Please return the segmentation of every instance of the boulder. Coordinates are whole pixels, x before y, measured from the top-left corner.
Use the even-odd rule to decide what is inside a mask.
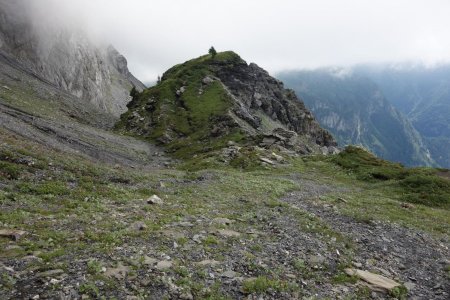
[[[221,229],[223,230],[219,230],[218,229],[217,234],[224,237],[239,237],[241,234],[238,232],[231,230]]]
[[[16,241],[25,234],[26,234],[26,231],[13,229],[0,229],[0,237],[6,237]]]
[[[402,285],[393,280],[381,275],[375,274],[370,272],[357,269],[348,268],[344,270],[348,275],[357,277],[368,283],[369,288],[375,291],[380,292],[388,292],[397,287]]]
[[[156,266],[157,269],[160,270],[164,270],[168,269],[172,267],[172,263],[171,261],[163,260],[164,261],[159,261]]]
[[[147,225],[142,221],[138,221],[134,222],[130,227],[130,230],[135,231],[142,231],[146,229],[147,227]]]
[[[150,204],[155,204],[159,205],[163,204],[163,200],[159,197],[156,195],[152,195],[151,197],[147,199],[147,203]]]
[[[234,220],[231,220],[227,218],[217,217],[219,218],[215,218],[211,221],[214,223],[224,225],[229,225],[235,222]]]
[[[202,83],[207,85],[215,81],[214,80],[214,79],[209,76],[207,76],[202,79]]]
[[[105,271],[104,275],[107,277],[112,278],[117,278],[115,279],[120,280],[124,279],[129,272],[130,270],[130,268],[126,266],[123,266],[120,262],[116,268],[109,268]]]

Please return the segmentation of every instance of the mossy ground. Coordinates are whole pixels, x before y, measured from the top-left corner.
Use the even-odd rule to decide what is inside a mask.
[[[450,172],[447,170],[443,170],[431,168],[406,168],[400,164],[387,161],[380,159],[360,148],[351,146],[341,153],[330,160],[340,166],[361,181],[368,182],[376,184],[382,182],[397,194],[402,195],[401,198],[404,201],[433,207],[450,208],[450,180],[442,175]]]
[[[185,161],[182,169],[139,170],[125,167],[114,168],[79,157],[52,150],[1,131],[0,160],[1,188],[0,195],[0,227],[25,230],[29,233],[16,242],[4,238],[0,240],[0,257],[2,261],[12,264],[26,274],[61,268],[74,279],[69,284],[79,283],[78,292],[93,297],[120,297],[130,292],[144,298],[148,293],[167,290],[166,276],[174,278],[175,284],[199,299],[235,298],[239,293],[254,293],[274,295],[306,295],[313,291],[299,285],[300,280],[338,286],[346,282],[342,269],[350,265],[355,250],[351,240],[315,216],[279,200],[290,192],[303,189],[304,181],[293,180],[293,174],[301,174],[303,180],[331,188],[319,196],[309,196],[311,200],[334,204],[340,212],[362,221],[381,220],[400,224],[428,232],[440,238],[448,238],[450,222],[446,201],[416,203],[414,209],[405,209],[400,204],[429,186],[422,181],[442,184],[432,169],[419,169],[419,175],[425,177],[419,182],[406,180],[415,177],[413,170],[378,160],[362,152],[350,149],[338,156],[324,157],[287,158],[287,163],[279,167],[253,167],[259,160],[248,153],[249,162],[236,161],[234,167],[194,159],[195,164]],[[341,255],[336,264],[317,269],[310,266],[299,251],[296,258],[279,253],[280,259],[287,259],[285,264],[272,259],[271,248],[273,244],[283,246],[286,237],[277,233],[276,228],[287,230],[292,235],[296,234],[300,245],[301,237],[308,236],[333,254],[337,249]],[[33,286],[35,278],[25,276],[16,278],[4,273],[1,282],[2,293],[9,295],[26,283]],[[166,271],[149,271],[149,266],[144,264],[144,255],[162,257],[162,253],[170,255],[174,267]],[[252,274],[256,279],[232,284],[220,277],[221,273],[231,267],[239,273]],[[127,277],[123,281],[105,276],[101,267],[114,268],[120,263],[130,267]],[[164,205],[148,205],[144,199],[155,193],[164,199]],[[197,264],[202,256],[221,262],[219,267],[201,266]],[[224,237],[216,233],[218,229],[228,229],[241,233],[240,237]],[[21,259],[31,253],[42,259],[27,265],[20,265]],[[212,223],[217,216],[236,221],[229,226]],[[446,194],[446,189],[429,189],[427,196]],[[145,230],[133,230],[133,223],[138,221],[145,222]],[[38,292],[51,294],[59,288],[54,285],[50,291],[41,286]],[[353,278],[349,278],[351,291],[361,294],[365,292],[352,285]],[[192,240],[195,233],[203,237],[200,244]],[[211,280],[209,273],[220,275]],[[136,285],[136,289],[129,289],[128,284]],[[346,202],[339,202],[337,198],[344,198]],[[216,170],[209,169],[212,164]]]

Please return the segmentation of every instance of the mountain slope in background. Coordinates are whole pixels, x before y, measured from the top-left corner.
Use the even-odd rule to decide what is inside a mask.
[[[367,78],[343,69],[319,69],[321,70],[288,72],[282,73],[278,77],[284,81],[288,87],[293,88],[315,115],[321,124],[334,135],[341,145],[356,144],[363,145],[381,157],[389,160],[401,162],[407,165],[434,165],[420,136],[407,119],[392,106],[385,98],[382,91],[374,82]]]
[[[43,59],[33,47],[45,41],[20,43],[29,37],[29,30],[10,35],[11,31],[21,31],[19,25],[5,32],[17,41],[3,43],[0,58],[0,299],[269,299],[323,299],[408,297],[426,299],[449,299],[448,281],[450,184],[448,171],[425,168],[409,169],[377,158],[359,148],[350,147],[334,156],[300,156],[293,151],[282,151],[279,142],[288,147],[317,151],[329,150],[335,142],[291,91],[254,64],[248,65],[233,53],[218,53],[214,60],[207,56],[170,68],[158,85],[140,93],[132,90],[133,100],[120,122],[130,131],[166,142],[164,150],[144,140],[118,134],[110,129],[118,119],[108,107],[117,107],[120,98],[86,98],[94,76],[108,90],[108,78],[97,74],[120,68],[103,61],[101,65],[86,63],[75,78],[65,71],[72,63],[55,65],[52,58]],[[366,286],[344,269],[357,267],[395,280],[395,287]],[[98,51],[77,51],[77,42],[69,47],[51,47],[60,50],[59,57],[71,58],[75,52],[81,64]],[[220,164],[223,151],[243,154],[235,165]],[[187,149],[184,161],[175,161],[165,155],[166,150]],[[82,95],[70,88],[82,82]],[[9,45],[23,45],[14,49],[6,49]],[[66,85],[57,83],[63,75]],[[246,159],[253,161],[253,165],[244,165]]]
[[[128,106],[130,110],[121,117],[120,127],[145,137],[156,139],[181,155],[186,151],[185,155],[197,151],[203,152],[209,149],[219,149],[229,141],[238,141],[251,139],[268,147],[272,146],[280,148],[282,143],[284,147],[302,153],[321,152],[320,147],[331,147],[336,145],[334,139],[327,131],[322,129],[292,90],[286,90],[281,82],[270,76],[255,64],[248,64],[232,51],[219,53],[214,57],[206,55],[173,67],[165,72],[160,83],[135,96]]]
[[[421,135],[432,156],[439,165],[450,168],[450,65],[445,65],[433,68],[429,68],[422,66],[410,66],[404,65],[395,67],[389,66],[359,66],[355,71],[368,77],[375,81],[392,104],[399,110],[405,114],[417,130]]]
[[[41,20],[36,24],[30,13],[33,5],[39,5],[38,1],[10,1],[0,0],[0,130],[7,133],[0,138],[3,143],[3,137],[9,134],[31,142],[62,151],[68,155],[79,155],[98,161],[128,165],[145,165],[152,160],[151,154],[159,149],[145,142],[116,135],[109,131],[117,120],[120,113],[126,109],[126,104],[131,98],[128,93],[134,84],[138,88],[145,87],[128,72],[125,58],[111,47],[102,47],[94,45],[82,33],[59,28],[50,28],[46,31],[41,27],[45,21]]]
[[[141,91],[145,86],[128,71],[126,59],[111,46],[100,46],[95,44],[85,35],[80,31],[62,27],[56,23],[52,23],[52,19],[44,16],[36,17],[33,2],[0,0],[0,54],[6,60],[12,61],[21,67],[23,71],[39,77],[49,83],[70,93],[83,101],[92,103],[96,107],[105,112],[118,116],[126,110],[126,103],[130,100],[129,92],[133,85]]]

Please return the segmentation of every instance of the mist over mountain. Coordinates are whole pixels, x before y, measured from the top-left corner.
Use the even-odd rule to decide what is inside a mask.
[[[91,103],[99,109],[117,116],[124,112],[126,103],[130,100],[129,91],[134,85],[141,91],[145,86],[130,73],[127,67],[127,59],[111,46],[93,41],[87,33],[57,18],[49,18],[33,10],[36,4],[25,0],[19,1],[0,0],[0,54],[4,59],[17,64],[26,71],[70,93],[78,98]]]
[[[409,79],[408,74],[348,68],[333,68],[285,74],[288,84],[300,92],[300,97],[270,73],[283,66],[318,65],[397,57],[447,58],[448,1],[329,0],[243,1],[174,0],[164,1],[128,0],[0,0],[0,300],[35,299],[187,299],[450,299],[450,260],[450,170],[430,167],[409,168],[402,165],[435,165],[422,138],[406,116],[432,138],[446,136],[446,74]],[[139,72],[139,81],[130,73],[127,58]],[[360,144],[393,161],[383,159],[352,143]],[[394,96],[403,113],[388,102]],[[140,81],[156,83],[146,89]],[[412,95],[412,106],[404,97]]]
[[[388,66],[360,66],[356,68],[356,72],[364,75],[376,82],[390,102],[400,111],[404,113],[411,122],[416,130],[420,133],[433,158],[442,166],[446,167],[450,167],[450,65],[442,65],[434,67],[428,67],[421,65],[401,65],[396,67],[387,65]]]
[[[335,136],[340,145],[358,144],[363,146],[383,158],[404,163],[408,165],[433,165],[434,161],[430,156],[421,137],[411,124],[409,120],[389,103],[380,87],[371,79],[354,71],[350,68],[324,68],[312,71],[302,71],[281,73],[277,76],[284,81],[288,87],[292,88],[313,112],[318,121]]]

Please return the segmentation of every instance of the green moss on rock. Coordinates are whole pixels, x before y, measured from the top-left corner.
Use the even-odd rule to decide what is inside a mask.
[[[226,112],[232,107],[233,103],[221,82],[213,79],[212,66],[220,62],[232,63],[242,61],[238,55],[230,51],[217,54],[213,60],[209,54],[173,67],[164,73],[160,83],[138,94],[134,93],[133,100],[127,105],[130,109],[127,113],[123,114],[116,128],[126,130],[166,145],[168,150],[174,153],[178,158],[189,158],[195,153],[207,152],[224,146],[228,140],[238,141],[243,139],[239,129],[229,125],[233,122]],[[220,123],[227,124],[220,128]]]

